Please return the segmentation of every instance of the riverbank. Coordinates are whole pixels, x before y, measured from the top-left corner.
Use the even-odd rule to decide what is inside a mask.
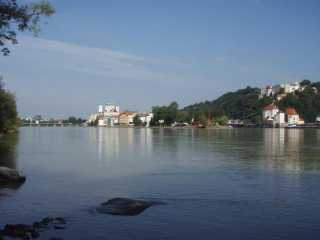
[[[186,126],[181,126],[177,127],[169,126],[155,126],[151,127],[135,126],[111,126],[113,127],[106,126],[102,127],[100,126],[68,125],[45,125],[47,126],[41,125],[24,125],[20,127],[24,128],[37,128],[35,127],[42,128],[48,128],[46,127],[53,128],[79,127],[88,128],[123,128],[142,129],[146,128],[155,129],[226,129],[247,128],[262,128],[260,129],[268,128],[272,128],[293,129],[320,129],[320,124],[316,124],[314,125],[289,126],[277,127],[276,127],[264,125],[248,125],[226,126],[210,126],[206,127]],[[16,130],[9,133],[17,133],[18,131]],[[0,134],[0,138],[4,136],[5,134]]]

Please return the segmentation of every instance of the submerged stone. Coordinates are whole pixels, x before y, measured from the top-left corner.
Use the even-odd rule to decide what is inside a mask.
[[[7,185],[13,185],[11,186],[19,185],[25,182],[26,179],[27,178],[18,171],[17,170],[2,166],[1,168],[0,166],[0,185],[6,186]]]
[[[139,214],[145,210],[146,209],[158,203],[154,202],[141,200],[137,200],[125,198],[115,198],[107,201],[108,202],[103,203],[96,209],[98,213],[115,215],[119,215],[134,216]]]
[[[8,224],[2,229],[4,230],[0,230],[0,240],[2,240],[4,236],[5,237],[13,238],[26,239],[35,239],[40,237],[40,232],[41,232],[46,229],[51,225],[53,225],[53,228],[61,230],[65,228],[64,224],[66,223],[65,219],[60,217],[55,218],[47,217],[38,222],[34,222],[32,225],[20,224]]]

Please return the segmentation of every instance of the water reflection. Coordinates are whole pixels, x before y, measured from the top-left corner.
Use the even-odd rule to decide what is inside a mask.
[[[217,129],[213,130],[187,129],[153,129],[154,149],[154,155],[161,154],[171,155],[170,160],[204,161],[211,162],[215,166],[223,164],[243,164],[244,167],[255,167],[267,169],[279,169],[293,171],[313,170],[320,171],[320,159],[317,158],[320,151],[320,130],[310,129],[287,129],[282,128],[278,129]]]
[[[211,142],[214,142],[214,150],[230,157],[235,161],[239,161],[249,166],[253,166],[271,169],[280,169],[293,171],[312,170],[320,171],[320,159],[317,158],[320,151],[319,141],[320,143],[319,132],[320,131],[312,129],[278,129],[244,129],[212,131],[210,134],[211,136]]]
[[[90,130],[89,139],[90,137],[90,143],[97,148],[98,155],[99,161],[105,161],[119,158],[124,155],[139,154],[137,153],[148,155],[152,154],[153,148],[153,130],[146,128],[139,129],[129,128],[96,128]]]
[[[3,166],[11,168],[17,168],[17,161],[16,163],[17,155],[17,146],[19,138],[18,134],[15,134],[6,136],[0,138],[0,166]]]

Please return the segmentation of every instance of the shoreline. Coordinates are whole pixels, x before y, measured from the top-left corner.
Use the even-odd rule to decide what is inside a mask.
[[[61,128],[72,127],[93,128],[123,128],[142,129],[146,128],[155,129],[212,129],[210,130],[217,129],[254,129],[252,128],[259,129],[257,128],[263,129],[267,129],[271,128],[276,129],[320,129],[320,125],[292,126],[277,127],[267,126],[213,126],[201,128],[192,126],[177,127],[167,126],[155,126],[151,127],[135,126],[111,126],[113,127],[105,126],[84,126],[78,125],[56,126],[52,126],[44,125],[45,126],[38,125],[28,126],[24,125],[26,126],[20,126],[20,128],[47,128],[45,127],[52,128]],[[7,134],[0,133],[0,138],[6,135]],[[14,133],[18,132],[17,131],[13,131],[8,134]]]

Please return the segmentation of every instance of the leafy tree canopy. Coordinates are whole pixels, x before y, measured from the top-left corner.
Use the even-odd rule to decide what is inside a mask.
[[[16,31],[30,31],[37,35],[40,30],[40,20],[41,16],[47,17],[53,14],[55,11],[51,4],[45,0],[33,3],[25,4],[18,3],[17,0],[0,0],[0,50],[3,55],[7,56],[10,52],[6,45],[9,43],[14,44],[18,43],[16,36]]]
[[[140,115],[135,115],[133,119],[133,122],[134,126],[141,126],[142,124],[142,122],[139,116]]]
[[[166,106],[154,106],[152,109],[154,116],[152,123],[153,125],[157,125],[159,124],[159,120],[163,120],[165,125],[170,125],[176,121],[179,109],[177,108],[179,107],[177,102],[173,102]]]
[[[4,88],[2,83],[0,79],[0,133],[6,133],[16,129],[18,124],[18,117],[15,98],[14,95],[4,89]]]

